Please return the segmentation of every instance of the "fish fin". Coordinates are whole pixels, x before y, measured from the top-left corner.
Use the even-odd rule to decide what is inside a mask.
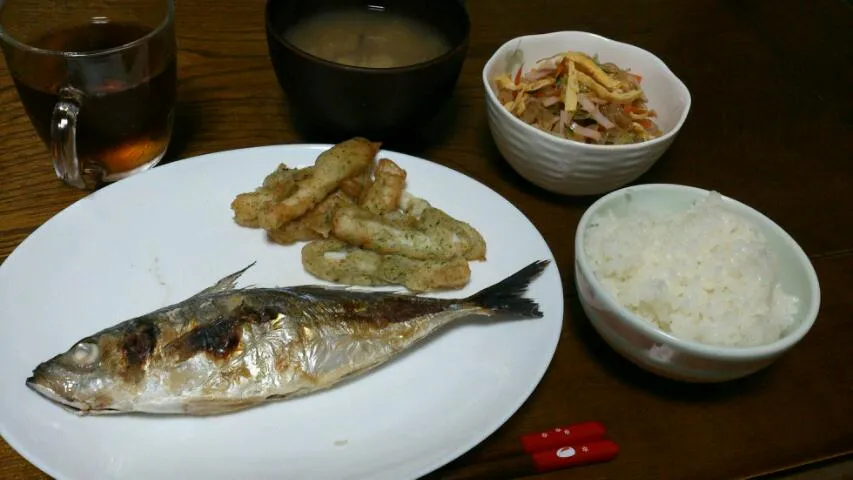
[[[239,399],[197,399],[187,402],[184,408],[186,414],[196,416],[207,416],[223,414],[245,409],[259,404],[265,401],[265,397],[251,397]]]
[[[398,290],[391,290],[384,293],[386,293],[397,296],[413,296],[411,297],[419,296],[419,293],[417,292],[410,291],[405,289],[402,289]]]
[[[287,287],[281,287],[282,289],[301,294],[317,295],[320,296],[333,292],[343,294],[353,293],[356,294],[364,294],[375,293],[375,291],[361,286],[345,285],[299,285],[301,286]]]
[[[255,265],[256,261],[238,271],[224,277],[211,286],[206,288],[193,296],[200,296],[212,293],[234,289],[236,282],[242,274],[250,268]]]
[[[524,295],[531,281],[539,275],[551,261],[547,260],[540,260],[530,264],[514,274],[495,284],[486,288],[467,298],[465,302],[470,302],[479,307],[487,309],[493,313],[500,313],[518,315],[525,317],[532,317],[541,318],[543,315],[537,303]]]

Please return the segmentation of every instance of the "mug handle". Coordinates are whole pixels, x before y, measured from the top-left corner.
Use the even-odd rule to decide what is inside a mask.
[[[106,172],[98,165],[84,165],[77,156],[76,139],[77,121],[84,94],[79,90],[69,85],[59,90],[59,99],[53,110],[51,124],[50,144],[54,168],[58,177],[71,186],[83,189],[92,189],[102,182]]]

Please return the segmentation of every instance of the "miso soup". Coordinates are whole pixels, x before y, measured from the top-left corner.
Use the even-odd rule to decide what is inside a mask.
[[[285,32],[286,39],[296,47],[310,54],[326,60],[351,66],[374,68],[389,68],[407,66],[431,60],[451,50],[450,43],[439,30],[425,23],[408,17],[387,12],[381,12],[358,9],[343,9],[318,14],[301,21]]]

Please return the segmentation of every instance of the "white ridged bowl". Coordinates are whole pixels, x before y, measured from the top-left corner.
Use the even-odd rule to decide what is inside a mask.
[[[670,379],[696,383],[722,382],[745,377],[767,367],[801,341],[814,325],[820,306],[820,289],[817,275],[807,255],[792,237],[773,221],[758,211],[736,200],[723,196],[724,208],[753,223],[765,236],[768,247],[777,259],[778,277],[783,290],[798,297],[799,305],[794,324],[782,338],[764,345],[743,347],[708,345],[680,338],[661,330],[623,306],[598,279],[585,252],[584,239],[589,226],[599,214],[611,211],[617,216],[629,215],[635,209],[660,213],[671,213],[685,209],[708,195],[708,190],[674,184],[646,184],[626,187],[603,196],[587,209],[577,227],[575,241],[575,279],[581,305],[594,328],[615,351],[645,370]]]
[[[672,143],[686,119],[691,105],[691,97],[687,88],[658,57],[640,48],[586,32],[564,31],[515,38],[502,45],[488,61],[483,70],[488,124],[495,143],[501,154],[518,173],[529,181],[551,192],[567,195],[591,195],[605,193],[630,183],[647,171]],[[642,84],[650,107],[658,113],[656,122],[665,133],[660,138],[638,144],[611,146],[585,144],[547,134],[525,123],[508,112],[498,100],[492,80],[499,74],[509,72],[513,64],[513,54],[517,49],[522,52],[525,71],[538,60],[568,50],[580,51],[592,55],[597,54],[602,62],[612,62],[623,68],[627,68],[643,77]]]

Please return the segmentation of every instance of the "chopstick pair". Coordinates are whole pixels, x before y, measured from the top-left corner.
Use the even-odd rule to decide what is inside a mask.
[[[487,454],[475,460],[473,464],[445,473],[439,478],[459,480],[514,478],[611,460],[617,456],[620,447],[614,442],[606,438],[606,430],[600,422],[586,422],[524,435],[516,445]]]
[[[547,431],[528,434],[523,436],[521,440],[523,451],[529,455],[537,472],[541,473],[576,466],[613,460],[619,451],[619,446],[611,440],[605,438],[607,429],[599,422],[585,422],[583,423],[555,428]]]

